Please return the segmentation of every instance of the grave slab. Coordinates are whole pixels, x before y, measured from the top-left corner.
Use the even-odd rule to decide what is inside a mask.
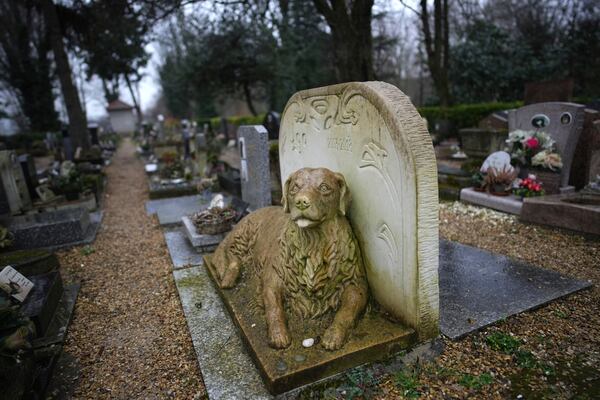
[[[502,319],[544,305],[551,301],[591,286],[589,282],[572,279],[559,273],[533,266],[529,264],[473,247],[444,240],[440,240],[440,284],[441,332],[452,339],[457,339]]]
[[[79,209],[54,211],[27,215],[12,218],[7,225],[16,237],[12,248],[16,250],[37,248],[55,250],[78,245],[90,243],[94,241],[103,217],[103,211],[91,213],[83,209]]]
[[[342,348],[334,351],[328,351],[318,344],[308,348],[303,347],[303,340],[309,338],[319,338],[331,322],[325,319],[311,320],[288,318],[287,324],[292,337],[292,344],[286,349],[278,350],[271,348],[268,343],[265,317],[257,308],[257,296],[255,286],[248,284],[237,286],[230,290],[216,289],[240,332],[241,336],[257,366],[269,391],[274,394],[279,394],[336,374],[359,365],[384,359],[410,347],[416,342],[416,334],[414,330],[386,318],[380,313],[372,310],[367,312],[359,321]],[[210,257],[206,255],[203,262],[214,280],[215,275]]]
[[[542,196],[538,198],[529,198],[524,201],[523,210],[520,217],[523,221],[563,228],[576,231],[600,235],[600,196],[596,195],[595,196],[578,193],[562,194],[546,196]]]
[[[148,214],[157,214],[160,225],[170,225],[181,224],[181,219],[183,216],[195,213],[204,209],[209,205],[211,197],[203,194],[199,195],[187,196],[154,200],[150,200],[146,202],[146,209]]]
[[[198,359],[207,393],[210,399],[234,400],[241,399],[259,400],[272,398],[264,386],[260,376],[246,350],[228,313],[204,267],[198,266],[173,271],[176,284],[192,340]]]
[[[31,246],[38,247],[44,247],[82,240],[90,224],[89,214],[86,210],[79,209],[73,210],[52,211],[21,216],[12,218],[9,222],[8,229],[14,234],[15,238],[13,246],[17,249],[31,248]]]
[[[149,181],[149,198],[155,200],[153,199],[158,199],[178,197],[195,195],[198,191],[197,186],[200,181],[196,179],[195,181],[179,183],[180,184],[172,183],[165,183],[155,182]]]
[[[460,192],[460,200],[464,202],[486,207],[512,214],[520,215],[523,203],[519,198],[513,195],[505,196],[496,196],[488,193],[476,191],[471,187],[469,188],[463,188]]]
[[[202,265],[202,255],[195,250],[188,240],[185,233],[180,229],[164,232],[166,242],[173,265],[174,269],[186,268],[185,267]]]
[[[62,343],[64,340],[72,317],[75,304],[81,285],[78,283],[74,283],[65,286],[60,300],[52,318],[49,324],[44,337],[34,339],[33,345],[36,348]]]
[[[200,252],[204,253],[213,252],[219,244],[225,238],[226,233],[219,234],[213,235],[201,234],[197,233],[196,229],[192,221],[189,217],[185,216],[181,218],[182,220],[184,230],[187,237],[192,246]]]
[[[58,270],[44,274],[31,276],[28,278],[33,282],[34,286],[28,296],[23,303],[21,307],[23,314],[31,319],[34,323],[37,331],[39,335],[45,335],[48,327],[58,306],[63,293],[63,286],[62,279]]]

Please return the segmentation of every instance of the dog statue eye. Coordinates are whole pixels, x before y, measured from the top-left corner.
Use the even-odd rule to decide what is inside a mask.
[[[297,193],[300,189],[300,186],[296,183],[295,182],[292,186],[291,190],[290,188],[290,193],[293,194]]]
[[[323,183],[319,186],[319,190],[324,193],[326,193],[330,191],[331,189],[327,184]]]

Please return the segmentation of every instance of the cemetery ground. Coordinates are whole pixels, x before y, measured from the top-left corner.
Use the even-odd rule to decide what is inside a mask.
[[[425,398],[430,399],[491,398],[566,398],[592,399],[600,397],[600,316],[597,311],[600,300],[600,238],[519,222],[514,216],[458,203],[442,203],[440,209],[440,237],[492,251],[576,278],[591,281],[594,286],[535,310],[512,317],[456,341],[443,337],[438,340],[443,351],[431,359],[425,357],[418,363],[389,364],[384,362],[368,369],[358,368],[300,392],[300,398]],[[135,159],[133,144],[127,140],[122,145],[107,172],[109,182],[104,205],[106,219],[94,245],[59,253],[65,280],[81,280],[82,285],[61,363],[53,389],[72,392],[73,398],[206,398],[201,376],[202,364],[198,366],[173,279],[171,263],[157,219],[146,216],[143,203],[149,198],[142,164]]]

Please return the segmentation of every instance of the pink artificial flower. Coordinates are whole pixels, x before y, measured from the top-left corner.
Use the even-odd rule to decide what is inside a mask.
[[[528,139],[524,142],[525,146],[531,149],[536,149],[539,145],[539,141],[537,138],[533,137],[532,137]]]

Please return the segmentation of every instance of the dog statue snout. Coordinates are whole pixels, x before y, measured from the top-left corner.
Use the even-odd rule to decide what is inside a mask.
[[[295,206],[299,209],[303,211],[310,207],[310,201],[307,196],[298,196],[298,197],[295,202]]]

